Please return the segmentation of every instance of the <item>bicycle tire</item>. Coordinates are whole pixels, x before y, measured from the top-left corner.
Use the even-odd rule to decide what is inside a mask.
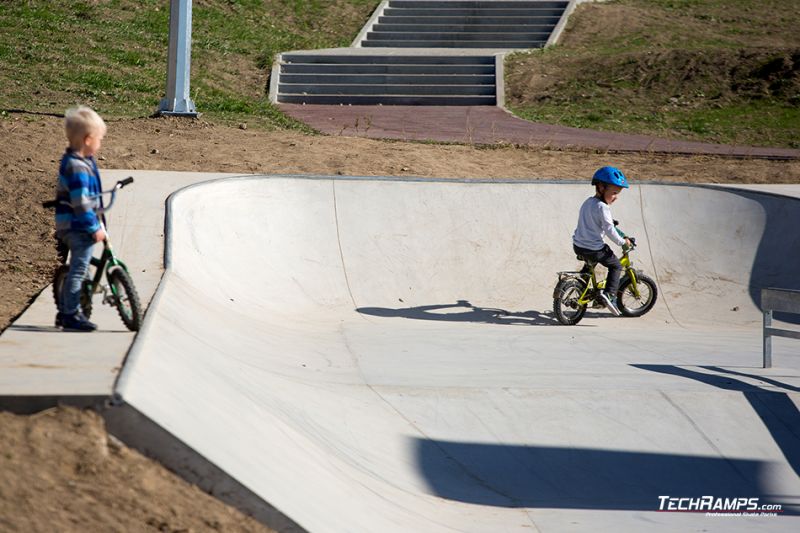
[[[59,308],[65,279],[69,270],[69,264],[59,266],[54,273],[52,285],[53,298],[57,308]],[[85,279],[82,285],[80,300],[80,306],[84,316],[88,319],[92,315],[91,280]]]
[[[658,293],[657,287],[654,281],[648,276],[640,273],[637,277],[637,287],[640,293],[640,298],[636,298],[633,293],[631,286],[632,284],[631,279],[626,277],[623,281],[618,292],[617,300],[619,309],[622,314],[627,317],[639,317],[650,311],[657,301]]]
[[[122,268],[114,268],[107,273],[110,288],[114,298],[114,305],[117,309],[119,315],[126,327],[131,331],[138,331],[141,325],[142,315],[140,300],[132,279],[127,271]]]
[[[559,282],[554,293],[553,309],[556,317],[559,322],[564,325],[575,325],[582,319],[586,311],[586,305],[578,305],[577,302],[583,292],[584,288],[583,284],[577,280],[573,279],[566,279]]]

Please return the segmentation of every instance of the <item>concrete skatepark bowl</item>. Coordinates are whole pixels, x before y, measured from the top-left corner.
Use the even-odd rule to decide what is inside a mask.
[[[421,181],[366,178],[250,177],[221,179],[193,185],[172,196],[168,209],[167,268],[114,391],[132,414],[130,421],[147,419],[180,442],[181,451],[150,450],[186,467],[206,460],[218,471],[216,493],[243,491],[268,504],[261,518],[288,531],[508,531],[783,530],[800,528],[800,436],[798,344],[789,339],[775,339],[775,368],[761,370],[760,287],[798,288],[800,200],[787,196],[709,186],[633,185],[612,208],[626,232],[639,238],[633,261],[659,284],[660,300],[648,315],[635,319],[614,318],[602,310],[590,311],[578,327],[559,326],[550,313],[557,271],[578,267],[569,242],[581,201],[592,193],[587,183]],[[759,498],[760,504],[781,505],[779,516],[717,518],[659,508],[663,497]]]

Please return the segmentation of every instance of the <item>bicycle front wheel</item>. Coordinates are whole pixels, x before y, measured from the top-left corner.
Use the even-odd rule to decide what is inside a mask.
[[[629,317],[638,317],[643,315],[650,311],[656,302],[658,293],[656,284],[651,278],[643,274],[637,276],[636,287],[639,293],[638,298],[634,293],[632,281],[629,277],[624,281],[618,292],[618,308],[623,315]]]
[[[118,311],[120,317],[127,328],[132,331],[138,331],[141,325],[142,317],[141,307],[139,297],[129,273],[124,268],[115,268],[108,273],[108,278],[111,291],[114,297],[114,304]]]
[[[557,284],[554,295],[553,307],[554,313],[559,322],[564,325],[575,325],[581,320],[586,311],[586,305],[582,305],[578,303],[584,289],[583,284],[574,279],[565,279]]]

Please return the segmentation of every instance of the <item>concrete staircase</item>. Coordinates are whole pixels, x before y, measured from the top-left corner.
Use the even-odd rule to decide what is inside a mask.
[[[506,50],[543,47],[577,1],[513,0],[383,0],[350,49],[281,53],[273,69],[270,92],[272,101],[277,103],[363,105],[436,105],[440,106],[477,105],[502,105],[502,55]]]
[[[535,48],[544,46],[568,5],[567,1],[517,1],[415,0],[391,0],[360,44],[364,47],[443,48],[497,48],[504,49]]]
[[[494,56],[366,55],[294,54],[282,54],[278,87],[278,102],[310,104],[393,105],[496,105],[496,73]]]

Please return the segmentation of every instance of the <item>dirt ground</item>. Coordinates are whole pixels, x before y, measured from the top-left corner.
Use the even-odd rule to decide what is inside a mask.
[[[147,531],[178,533],[214,531],[229,532],[266,532],[270,530],[182,480],[156,463],[131,450],[107,435],[102,418],[94,412],[68,408],[56,408],[28,416],[19,416],[0,411],[0,530],[10,533],[57,532],[65,533],[94,531],[125,533]]]
[[[201,119],[172,119],[111,120],[99,161],[101,169],[154,170],[207,171],[264,174],[384,175],[447,178],[584,179],[588,181],[595,168],[608,163],[621,167],[633,181],[740,183],[800,183],[800,162],[553,151],[506,146],[487,147],[378,141],[359,138],[313,136],[292,132],[268,132],[252,128],[213,124]],[[0,531],[266,531],[263,527],[180,480],[160,466],[109,438],[97,414],[61,407],[30,416],[0,415]],[[52,237],[52,214],[39,205],[52,195],[59,158],[65,146],[61,118],[14,113],[0,120],[0,331],[6,328],[47,284],[56,260]]]

